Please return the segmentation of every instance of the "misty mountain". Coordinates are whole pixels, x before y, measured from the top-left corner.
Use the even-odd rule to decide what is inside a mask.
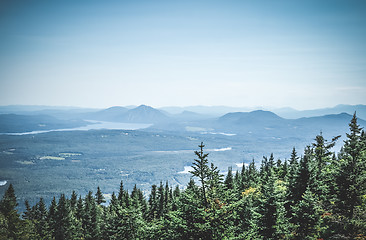
[[[114,122],[137,123],[158,123],[168,121],[169,117],[161,111],[160,111],[149,106],[143,105],[130,109],[125,107],[116,106],[95,112],[91,112],[83,115],[83,119],[94,120]]]
[[[222,124],[232,124],[236,125],[238,124],[243,125],[258,124],[271,125],[276,124],[280,124],[284,121],[287,121],[274,113],[269,111],[257,110],[256,111],[248,112],[238,112],[230,113],[226,114],[218,119],[218,121]]]
[[[73,128],[83,126],[91,124],[81,120],[62,120],[46,115],[28,115],[6,114],[0,114],[0,133],[15,133],[26,132],[47,130],[56,129]]]
[[[324,116],[310,117],[295,119],[284,119],[272,112],[259,110],[258,111],[248,112],[242,112],[228,113],[221,117],[216,119],[212,126],[217,131],[224,131],[242,134],[258,134],[262,136],[280,137],[287,136],[314,136],[324,131],[328,136],[333,136],[347,132],[348,124],[352,118],[352,115],[345,113],[325,115]],[[366,126],[366,121],[359,118],[358,123],[362,126]]]
[[[123,122],[144,123],[153,123],[164,122],[169,120],[169,117],[160,111],[149,106],[143,105],[141,105],[133,109],[129,110],[124,114],[122,119],[120,120]]]
[[[182,121],[190,121],[201,120],[211,118],[211,116],[205,115],[190,111],[186,111],[186,110],[179,114],[171,115],[172,118]]]
[[[0,106],[0,114],[7,114],[30,115],[48,115],[60,119],[68,120],[73,119],[85,119],[84,117],[86,113],[94,112],[100,109],[84,108],[75,107],[61,106],[56,106],[34,105],[10,105],[8,106]]]
[[[84,114],[83,117],[85,119],[98,120],[102,121],[119,122],[124,116],[124,114],[130,109],[124,108],[126,107],[115,106],[113,107],[112,107],[95,112],[92,112]]]
[[[159,108],[159,110],[163,110],[172,114],[179,114],[185,112],[183,111],[193,112],[213,117],[218,117],[223,115],[224,114],[232,112],[242,112],[247,111],[254,110],[253,108],[241,107],[218,106],[198,106],[178,107],[172,106],[170,107],[165,107]]]
[[[274,112],[280,116],[286,118],[295,119],[305,117],[312,117],[326,115],[343,113],[347,113],[351,115],[353,115],[355,111],[356,112],[358,117],[364,119],[366,119],[366,105],[346,105],[342,104],[331,108],[325,108],[309,110],[305,110],[301,111],[290,108],[286,108],[274,109],[273,112]]]

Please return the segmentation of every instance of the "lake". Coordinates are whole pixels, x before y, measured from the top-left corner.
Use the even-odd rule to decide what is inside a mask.
[[[0,133],[0,134],[11,135],[22,135],[35,134],[51,132],[60,131],[81,131],[96,130],[100,129],[119,130],[135,130],[147,128],[153,125],[154,124],[133,123],[112,122],[98,121],[88,120],[84,120],[91,123],[90,125],[79,127],[74,128],[58,129],[44,130],[27,132],[17,133]]]

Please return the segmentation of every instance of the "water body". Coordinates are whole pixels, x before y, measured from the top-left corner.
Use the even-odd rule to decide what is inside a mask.
[[[238,135],[234,133],[230,133],[218,132],[201,132],[201,134],[205,134],[220,135],[229,136],[233,136]]]
[[[7,181],[5,180],[1,181],[0,182],[0,186],[3,186],[7,184]]]
[[[190,166],[185,166],[183,171],[178,172],[178,174],[189,174],[190,172],[188,171],[193,171],[194,169]]]
[[[86,121],[92,123],[89,125],[80,127],[63,129],[56,129],[46,130],[36,131],[17,133],[0,133],[0,134],[7,135],[24,135],[35,134],[51,132],[62,131],[81,131],[96,130],[100,129],[117,130],[135,130],[147,128],[153,125],[153,124],[131,123],[112,122],[98,121],[87,120]]]
[[[170,150],[166,151],[152,151],[155,153],[164,153],[169,154],[186,153],[192,153],[197,150]],[[231,147],[227,147],[225,148],[221,148],[209,149],[205,149],[205,151],[210,152],[216,152],[229,151],[233,149]]]

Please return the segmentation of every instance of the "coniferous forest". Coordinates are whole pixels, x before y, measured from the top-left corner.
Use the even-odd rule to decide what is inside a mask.
[[[111,201],[107,203],[99,186],[95,193],[90,191],[86,196],[79,196],[75,191],[68,197],[64,194],[54,197],[50,204],[46,204],[42,198],[33,206],[26,202],[26,211],[18,214],[16,193],[10,184],[0,203],[0,239],[132,239],[366,239],[366,138],[364,130],[358,125],[355,114],[349,125],[349,131],[339,153],[331,151],[340,136],[327,140],[320,134],[301,152],[294,148],[288,160],[277,160],[271,155],[262,159],[260,166],[256,166],[254,159],[248,166],[244,165],[241,171],[234,172],[229,168],[225,177],[209,159],[211,157],[205,152],[204,143],[200,144],[193,162],[192,178],[184,190],[177,187],[170,186],[168,182],[162,182],[158,185],[152,185],[150,195],[146,198],[141,190],[136,187],[129,193],[120,182],[119,190],[112,194]]]

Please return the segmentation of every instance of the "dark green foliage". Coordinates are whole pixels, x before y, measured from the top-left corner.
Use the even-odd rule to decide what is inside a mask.
[[[199,179],[201,183],[202,195],[202,202],[203,206],[207,206],[206,187],[206,183],[207,183],[210,170],[208,165],[208,161],[207,159],[208,153],[203,153],[203,149],[205,145],[204,146],[202,141],[201,143],[198,147],[200,148],[200,151],[195,151],[195,153],[198,158],[199,159],[194,159],[193,166],[194,171],[190,171],[193,175]]]
[[[319,208],[317,204],[317,200],[309,189],[307,189],[302,196],[302,198],[293,208],[293,213],[295,221],[295,230],[296,234],[295,238],[300,240],[301,239],[315,239],[318,235],[318,228],[320,221],[320,215]]]
[[[232,171],[232,167],[229,167],[228,170],[228,172],[225,179],[224,183],[226,188],[228,189],[232,189],[234,188],[234,184]]]
[[[95,195],[96,201],[97,204],[99,205],[106,202],[104,197],[98,185],[97,190],[97,191]]]
[[[341,216],[338,216],[344,220],[337,226],[343,231],[339,232],[343,235],[348,235],[351,233],[355,234],[362,231],[363,227],[359,228],[358,223],[364,220],[354,219],[355,211],[357,208],[357,211],[362,208],[362,202],[364,205],[364,201],[366,190],[365,172],[366,168],[366,159],[365,152],[366,148],[364,138],[362,135],[362,130],[357,123],[356,113],[354,115],[349,125],[350,129],[350,133],[347,133],[347,138],[344,145],[343,150],[339,156],[338,167],[336,174],[337,193],[336,204],[337,208],[333,211]]]

